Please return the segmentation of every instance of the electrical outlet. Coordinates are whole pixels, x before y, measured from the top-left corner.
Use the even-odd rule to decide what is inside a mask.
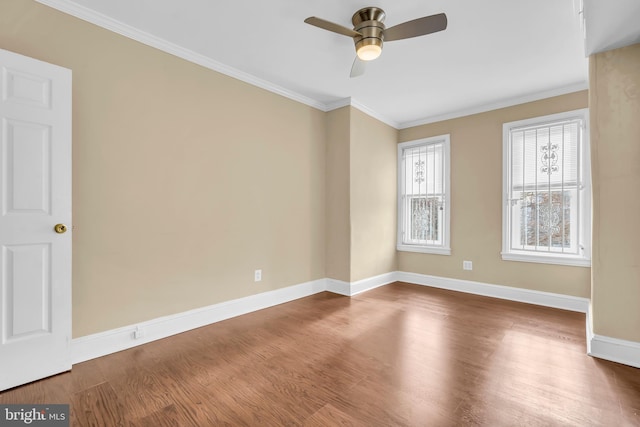
[[[463,270],[472,270],[473,268],[472,261],[463,261]]]
[[[255,269],[254,276],[254,281],[257,282],[261,281],[262,279],[262,270],[260,269],[256,270]]]

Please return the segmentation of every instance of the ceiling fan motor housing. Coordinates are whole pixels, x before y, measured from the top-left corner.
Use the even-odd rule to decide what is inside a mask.
[[[362,47],[370,45],[378,46],[381,50],[383,44],[385,27],[383,22],[386,17],[385,13],[382,9],[375,7],[369,7],[358,10],[352,17],[352,22],[354,26],[354,30],[363,35],[361,36],[355,36],[354,39],[356,51],[359,51]]]

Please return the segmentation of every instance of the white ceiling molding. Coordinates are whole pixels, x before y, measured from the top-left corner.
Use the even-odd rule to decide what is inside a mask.
[[[346,97],[333,102],[327,103],[325,106],[325,111],[331,111],[347,106],[352,105],[352,102],[350,97]]]
[[[506,107],[550,97],[587,89],[588,83],[579,83],[548,91],[544,91],[524,96],[510,98],[473,107],[456,110],[443,114],[406,122],[390,119],[352,97],[341,98],[335,101],[323,102],[304,95],[237,69],[171,42],[138,29],[127,24],[69,0],[36,0],[37,2],[123,36],[204,67],[317,109],[326,112],[349,105],[382,122],[397,129],[401,129],[464,116]],[[610,1],[635,2],[638,0],[607,0]],[[585,3],[597,0],[584,0]]]
[[[293,100],[326,112],[326,105],[316,100],[289,90],[257,77],[226,65],[207,57],[147,33],[87,8],[74,3],[68,0],[36,0],[37,2],[45,5],[123,36],[204,67]]]
[[[517,97],[507,99],[496,102],[481,105],[467,109],[455,111],[414,121],[401,123],[397,128],[402,129],[443,121],[504,108],[535,101],[589,89],[588,88],[588,83],[581,82],[547,91],[539,92]]]
[[[396,129],[399,129],[399,123],[388,118],[367,107],[367,106],[352,98],[351,99],[351,105],[355,108],[368,115]]]
[[[332,111],[346,106],[350,106],[357,109],[362,112],[372,117],[377,120],[390,126],[397,130],[399,125],[400,124],[388,118],[381,115],[375,111],[351,97],[348,97],[326,104],[326,112]]]

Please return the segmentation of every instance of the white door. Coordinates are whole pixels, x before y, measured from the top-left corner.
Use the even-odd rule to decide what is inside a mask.
[[[70,345],[71,335],[71,71],[66,69],[0,49],[0,310],[0,391],[71,369]],[[56,224],[65,224],[69,229],[62,234],[54,230]]]

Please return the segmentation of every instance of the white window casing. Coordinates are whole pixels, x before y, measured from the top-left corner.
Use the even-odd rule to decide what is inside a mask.
[[[572,111],[503,124],[503,236],[502,259],[507,260],[581,266],[591,266],[591,190],[588,109]]]
[[[449,134],[398,144],[398,216],[397,249],[401,251],[407,251],[446,255],[450,255],[450,141]]]

